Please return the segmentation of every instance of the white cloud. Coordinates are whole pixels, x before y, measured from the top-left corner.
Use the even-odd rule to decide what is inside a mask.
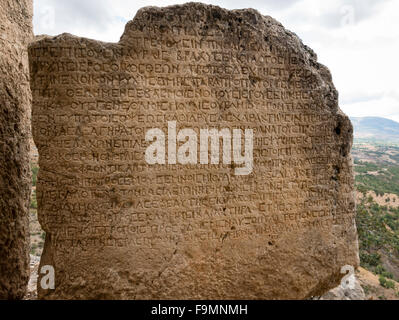
[[[286,28],[294,32],[310,47],[318,54],[320,62],[328,66],[332,73],[335,85],[340,93],[341,108],[348,114],[352,116],[366,115],[381,116],[399,120],[399,92],[397,77],[399,73],[399,64],[397,60],[399,49],[399,24],[397,16],[399,9],[399,0],[287,0],[283,1],[269,0],[256,0],[240,1],[236,0],[210,1],[203,2],[221,6],[229,9],[251,7],[255,8],[263,14],[272,16],[284,24]],[[187,2],[178,0],[68,0],[35,0],[34,30],[36,34],[44,34],[56,35],[64,32],[105,41],[117,42],[122,34],[127,21],[132,19],[139,8],[146,6],[163,6]]]
[[[398,103],[398,98],[388,94],[386,94],[379,98],[370,100],[351,103],[346,104],[346,108],[351,110],[351,116],[363,117],[366,116],[381,116],[382,114],[386,117],[394,120],[399,122]]]

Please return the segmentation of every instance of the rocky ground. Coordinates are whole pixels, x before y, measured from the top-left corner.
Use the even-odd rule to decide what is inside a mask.
[[[393,280],[389,280],[394,283],[395,287],[394,289],[390,288],[386,288],[382,286],[377,275],[374,274],[365,269],[360,267],[356,275],[364,291],[366,300],[399,300],[399,283]]]
[[[399,283],[393,280],[389,280],[394,283],[394,288],[386,288],[380,284],[379,276],[361,267],[356,272],[356,284],[354,289],[350,290],[344,288],[340,286],[332,290],[323,296],[314,298],[316,300],[399,300]],[[36,198],[35,189],[35,184],[32,191],[32,198],[33,202],[30,211],[31,252],[30,259],[30,268],[31,274],[25,299],[28,300],[33,300],[37,299],[36,283],[40,259],[44,242],[45,233],[41,228],[37,218],[37,211],[35,202]],[[387,205],[395,208],[399,207],[399,196],[391,193],[377,194],[372,191],[368,191],[365,197],[371,197],[374,201],[380,205]],[[32,141],[31,150],[32,148],[32,168],[38,167],[38,157],[37,150]],[[360,192],[355,193],[358,204],[365,195]]]
[[[43,247],[45,234],[40,225],[38,221],[37,214],[36,189],[36,183],[34,182],[32,187],[31,202],[29,218],[30,238],[30,277],[28,285],[27,292],[24,299],[27,300],[37,300],[37,278],[39,265]],[[31,150],[31,165],[32,171],[35,171],[34,168],[38,168],[38,151],[32,139],[30,144]]]
[[[395,289],[389,289],[382,287],[377,276],[366,270],[360,267],[356,274],[356,278],[355,287],[352,289],[346,289],[340,286],[330,291],[323,296],[314,298],[314,300],[399,300],[399,283],[395,282]],[[30,265],[31,276],[29,281],[27,293],[24,299],[27,300],[37,300],[37,278],[40,259],[38,256],[30,255],[31,260]]]
[[[32,255],[30,255],[30,278],[26,295],[24,299],[27,300],[36,300],[37,298],[37,284],[38,270],[40,261],[40,257]]]

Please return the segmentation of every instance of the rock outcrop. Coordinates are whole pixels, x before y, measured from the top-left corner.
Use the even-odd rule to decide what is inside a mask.
[[[342,266],[358,266],[358,250],[355,220],[354,180],[350,153],[353,130],[349,118],[339,110],[338,95],[328,69],[317,62],[317,55],[295,35],[275,20],[252,9],[229,11],[215,6],[190,3],[166,8],[147,7],[139,10],[134,20],[128,23],[119,43],[105,43],[64,34],[35,41],[29,49],[33,98],[33,135],[40,154],[37,192],[39,221],[47,234],[40,266],[49,265],[55,269],[55,289],[43,290],[38,286],[39,299],[301,299],[323,294],[340,283]]]

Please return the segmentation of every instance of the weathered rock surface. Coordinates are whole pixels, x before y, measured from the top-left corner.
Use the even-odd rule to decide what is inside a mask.
[[[40,154],[37,191],[39,220],[47,236],[40,266],[51,265],[55,268],[55,290],[38,290],[39,299],[67,298],[82,299],[301,299],[321,295],[338,285],[342,276],[340,270],[343,265],[358,266],[358,256],[351,151],[353,129],[349,120],[338,107],[338,96],[328,69],[317,62],[316,54],[278,22],[251,9],[231,11],[196,3],[164,8],[144,7],[127,26],[119,44],[105,43],[64,34],[56,37],[46,37],[32,44],[29,50],[33,99],[33,135]],[[216,151],[211,164],[200,144],[200,129],[224,129],[225,138],[219,146],[223,156],[216,165]],[[150,132],[158,136],[146,140],[146,136],[152,128],[161,129]],[[238,157],[248,151],[244,165]]]
[[[354,276],[356,275],[351,275],[351,278],[353,278],[353,286],[346,286],[341,284],[337,287],[331,290],[322,296],[319,300],[366,300],[366,296],[363,289],[360,284],[359,280]]]
[[[17,1],[11,0],[1,0],[0,5],[0,299],[20,299],[24,296],[29,276],[29,243],[28,220],[31,177],[29,161],[29,154],[31,95],[29,84],[29,74],[27,48],[32,36],[32,0],[26,0]]]

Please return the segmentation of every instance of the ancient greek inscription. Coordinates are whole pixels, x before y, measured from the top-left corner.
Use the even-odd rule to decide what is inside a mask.
[[[52,251],[81,255],[96,249],[130,254],[167,255],[170,250],[198,247],[217,248],[221,246],[252,248],[243,254],[256,264],[278,243],[302,241],[305,235],[349,231],[354,235],[354,219],[353,178],[349,153],[351,135],[349,121],[338,112],[336,91],[322,72],[328,73],[291,35],[281,40],[265,25],[268,18],[252,13],[258,22],[254,28],[245,13],[223,13],[224,18],[209,18],[206,13],[214,10],[202,5],[198,11],[205,23],[165,11],[158,18],[156,9],[142,10],[129,25],[118,44],[108,44],[66,35],[36,41],[30,48],[32,87],[34,99],[33,122],[34,137],[40,153],[40,175],[37,189],[41,223],[50,234]],[[242,25],[234,19],[245,19]]]

